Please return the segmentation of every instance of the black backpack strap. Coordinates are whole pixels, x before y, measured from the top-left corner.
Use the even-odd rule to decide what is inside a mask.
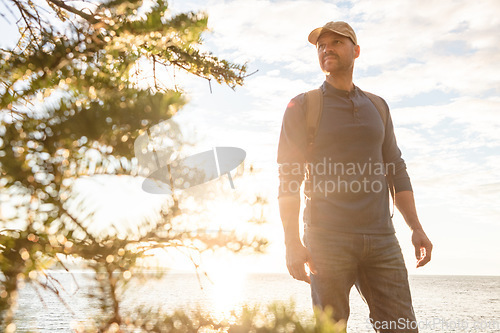
[[[307,137],[307,158],[309,158],[313,148],[315,139],[318,131],[319,124],[321,117],[323,106],[323,98],[322,91],[319,87],[318,89],[311,90],[305,93],[306,107],[306,115]]]

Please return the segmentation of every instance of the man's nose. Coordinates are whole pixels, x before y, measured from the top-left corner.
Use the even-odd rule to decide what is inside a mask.
[[[333,48],[333,43],[326,43],[324,48],[323,51],[325,54],[332,50]]]
[[[323,50],[323,52],[326,56],[326,54],[332,54],[336,53],[334,51],[334,47],[330,44],[328,44],[328,46],[327,44]]]

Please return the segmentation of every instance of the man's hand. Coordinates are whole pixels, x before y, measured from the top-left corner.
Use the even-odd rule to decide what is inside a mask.
[[[286,261],[287,267],[289,272],[292,277],[298,280],[303,281],[310,283],[310,276],[306,272],[305,268],[305,264],[307,264],[311,273],[316,275],[316,270],[309,252],[300,242],[286,245]]]
[[[310,283],[310,276],[306,273],[305,264],[307,264],[311,273],[315,274],[316,272],[309,252],[300,240],[299,225],[300,196],[295,195],[293,196],[285,196],[279,198],[279,203],[280,213],[283,224],[285,234],[286,256],[286,265],[291,276],[296,279]]]
[[[423,266],[428,263],[431,259],[431,254],[433,246],[432,244],[423,230],[424,229],[414,229],[412,235],[412,242],[415,248],[415,254],[417,261],[417,268]]]
[[[413,231],[412,238],[412,242],[415,248],[415,254],[417,261],[417,268],[426,265],[431,260],[432,244],[423,230],[417,215],[413,193],[412,191],[400,191],[395,194],[395,203],[408,225]]]

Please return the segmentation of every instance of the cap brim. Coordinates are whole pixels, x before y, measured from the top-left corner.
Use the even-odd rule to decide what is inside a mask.
[[[319,37],[323,31],[323,30],[327,30],[335,33],[348,38],[351,39],[350,36],[347,35],[331,29],[323,27],[322,27],[314,29],[310,34],[309,33],[308,40],[311,44],[316,45]]]

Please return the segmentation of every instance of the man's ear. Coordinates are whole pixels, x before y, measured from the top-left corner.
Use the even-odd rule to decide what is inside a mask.
[[[358,58],[360,54],[360,46],[358,45],[356,45],[354,46],[355,50],[355,58]]]

